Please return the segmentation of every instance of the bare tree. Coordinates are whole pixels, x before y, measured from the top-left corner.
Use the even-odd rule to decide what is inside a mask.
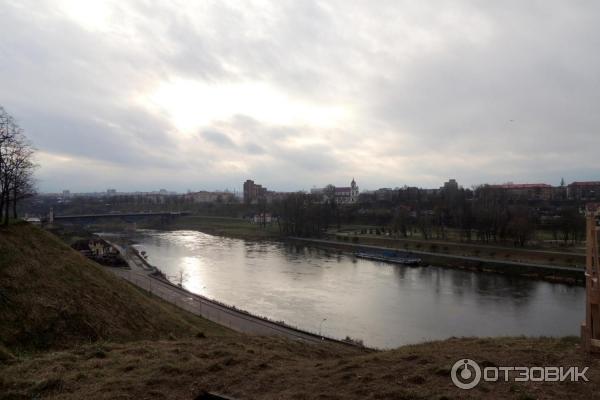
[[[532,214],[531,210],[527,207],[523,206],[516,206],[511,211],[511,215],[507,225],[507,234],[513,239],[513,243],[517,246],[524,247],[533,236],[535,231],[535,225],[531,214]]]
[[[33,172],[35,165],[32,158],[34,152],[33,148],[16,122],[1,106],[0,109],[0,218],[3,224],[7,225],[11,216],[12,210],[12,218],[17,218],[17,203],[21,200],[29,196],[34,193]]]

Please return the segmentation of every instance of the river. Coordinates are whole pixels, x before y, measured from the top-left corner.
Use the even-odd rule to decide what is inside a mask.
[[[581,287],[489,273],[479,273],[432,266],[422,267],[406,267],[356,258],[352,255],[307,246],[276,242],[259,242],[215,236],[195,231],[164,231],[140,230],[125,236],[147,253],[149,262],[158,267],[175,282],[182,280],[184,287],[191,291],[260,315],[311,331],[338,338],[350,337],[363,340],[365,345],[386,348],[455,336],[504,336],[508,335],[551,336],[578,335],[580,324],[584,317],[585,290]]]

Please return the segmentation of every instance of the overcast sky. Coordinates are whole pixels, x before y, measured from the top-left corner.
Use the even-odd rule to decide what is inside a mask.
[[[0,104],[16,118],[36,147],[41,191],[150,190],[239,189],[248,177],[275,190],[308,189],[326,184],[347,185],[354,176],[361,189],[410,185],[437,187],[450,177],[465,186],[486,182],[547,182],[600,179],[600,1],[312,1],[308,0],[240,1],[24,1],[0,0]]]

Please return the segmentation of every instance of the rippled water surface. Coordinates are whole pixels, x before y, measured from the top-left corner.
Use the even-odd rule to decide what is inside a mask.
[[[340,338],[348,336],[361,339],[368,345],[387,348],[421,341],[459,336],[538,335],[552,336],[577,335],[584,315],[584,288],[484,273],[478,273],[434,267],[407,267],[370,261],[316,248],[273,242],[256,242],[214,236],[194,231],[138,231],[127,235],[148,253],[150,262],[161,269],[175,282],[183,275],[183,284],[189,290],[240,308],[312,331]]]

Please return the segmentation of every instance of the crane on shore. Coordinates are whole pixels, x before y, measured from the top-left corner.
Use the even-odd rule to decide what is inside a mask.
[[[586,258],[586,270],[585,274],[586,282],[586,318],[581,327],[581,334],[584,349],[589,352],[600,353],[600,262],[599,258],[600,204],[596,203],[586,205],[585,213],[586,215],[586,245],[587,249]]]

